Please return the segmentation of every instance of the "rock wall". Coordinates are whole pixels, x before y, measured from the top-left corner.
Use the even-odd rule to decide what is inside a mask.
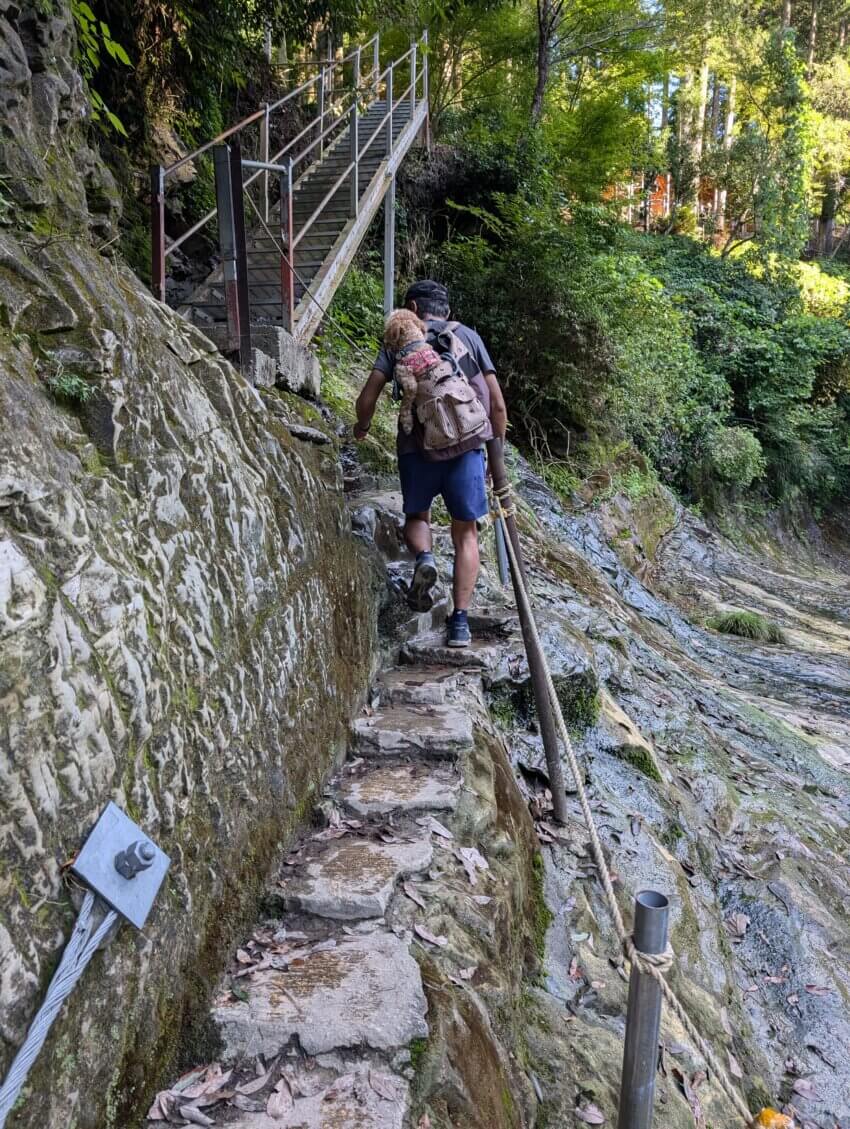
[[[3,2],[0,91],[5,109],[0,154],[5,226],[0,237],[0,868],[0,1075],[20,1044],[68,934],[79,895],[63,870],[109,798],[127,810],[173,858],[171,872],[143,934],[126,925],[93,964],[59,1020],[9,1126],[101,1127],[131,1124],[151,1080],[180,1057],[177,1041],[219,968],[208,966],[251,911],[267,862],[305,812],[338,747],[345,723],[374,668],[375,595],[366,556],[351,538],[334,448],[299,442],[284,425],[299,403],[269,391],[264,401],[198,332],[157,303],[110,252],[116,218],[111,178],[84,140],[85,98],[72,62],[73,33],[66,9],[48,16]]]

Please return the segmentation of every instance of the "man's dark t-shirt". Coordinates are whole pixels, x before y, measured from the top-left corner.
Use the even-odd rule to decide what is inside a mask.
[[[468,354],[462,358],[460,364],[466,376],[482,403],[489,418],[490,410],[490,394],[484,377],[485,373],[495,372],[495,367],[481,338],[476,331],[462,324],[455,324],[453,330],[456,335],[467,348]],[[384,374],[388,383],[392,379],[395,363],[394,355],[383,346],[374,363],[373,367]],[[400,455],[422,451],[416,436],[416,426],[409,436],[399,427],[397,448]],[[440,319],[427,319],[428,328],[439,332],[452,322]],[[493,437],[489,435],[482,439]]]

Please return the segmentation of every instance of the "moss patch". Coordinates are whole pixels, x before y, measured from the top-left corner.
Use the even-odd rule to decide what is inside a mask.
[[[533,940],[536,953],[541,962],[544,958],[546,949],[546,937],[550,926],[554,920],[554,915],[546,903],[544,890],[545,864],[542,855],[539,851],[532,856],[532,870]]]
[[[719,613],[707,619],[706,626],[716,631],[762,642],[780,644],[786,642],[786,637],[779,625],[757,612],[737,609],[733,609],[727,612]]]

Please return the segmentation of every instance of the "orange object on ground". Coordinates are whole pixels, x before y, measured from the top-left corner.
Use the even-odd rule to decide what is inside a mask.
[[[795,1124],[792,1118],[786,1115],[780,1113],[770,1108],[763,1108],[752,1123],[753,1129],[795,1129]]]

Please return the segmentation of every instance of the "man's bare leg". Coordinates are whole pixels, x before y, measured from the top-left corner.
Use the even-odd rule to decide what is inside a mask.
[[[433,606],[434,600],[432,592],[438,576],[437,570],[432,551],[433,540],[430,522],[430,511],[406,516],[404,535],[407,546],[416,559],[414,573],[408,593],[408,603],[414,609],[421,612],[429,611]]]
[[[480,565],[478,532],[476,522],[453,519],[451,529],[455,555],[454,561],[453,598],[455,611],[468,611],[477,578]]]
[[[430,510],[422,513],[405,515],[404,536],[406,544],[411,553],[416,556],[423,552],[431,552],[433,545],[431,526],[431,517]]]

